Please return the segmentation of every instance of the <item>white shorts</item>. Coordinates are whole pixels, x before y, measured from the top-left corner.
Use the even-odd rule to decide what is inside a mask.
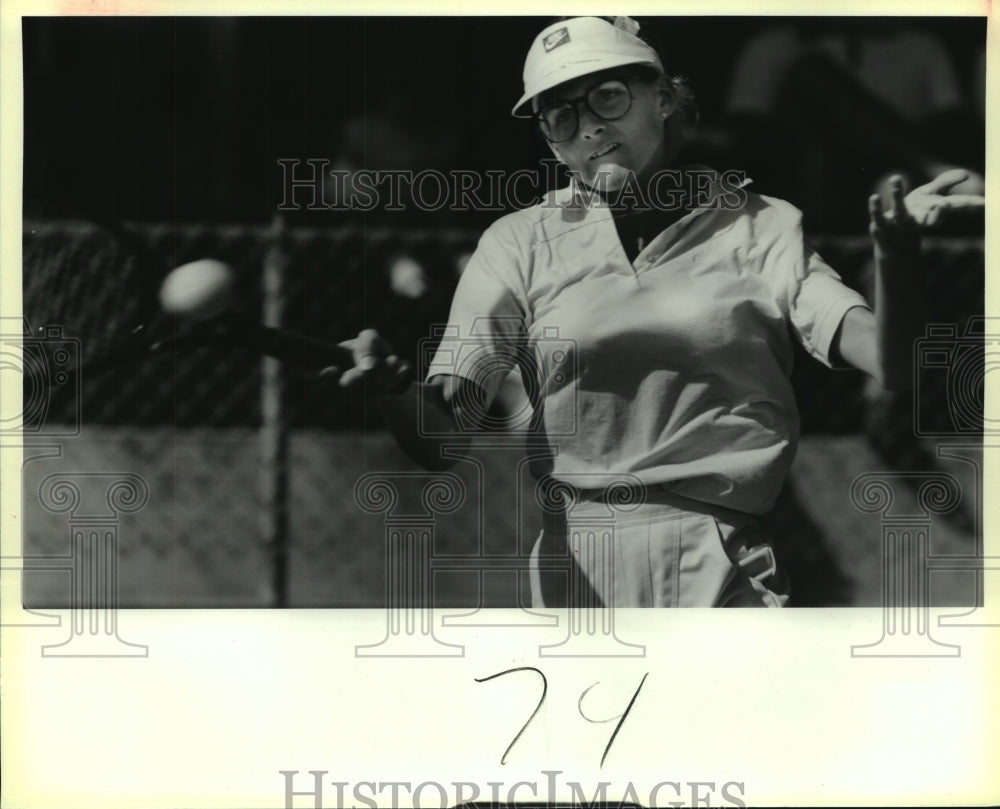
[[[645,489],[645,502],[626,514],[612,512],[597,491],[589,498],[586,493],[567,512],[545,513],[542,531],[533,548],[529,565],[533,606],[708,607],[782,607],[788,602],[787,587],[755,516],[683,498],[655,488]]]

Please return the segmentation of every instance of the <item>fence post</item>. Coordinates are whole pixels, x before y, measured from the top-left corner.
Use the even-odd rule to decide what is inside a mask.
[[[265,356],[261,359],[261,421],[260,434],[263,538],[270,565],[270,576],[266,593],[267,607],[284,607],[288,605],[288,429],[284,403],[285,374],[280,360]],[[263,263],[262,291],[263,295],[263,323],[268,326],[281,328],[285,318],[285,301],[284,280],[287,264],[284,223],[279,213],[274,218],[266,236],[267,246]]]

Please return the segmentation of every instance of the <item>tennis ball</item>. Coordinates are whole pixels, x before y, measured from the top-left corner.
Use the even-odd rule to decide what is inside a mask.
[[[163,310],[169,313],[198,320],[214,317],[226,310],[230,304],[234,282],[233,272],[227,264],[213,259],[202,259],[176,267],[164,280],[160,289],[160,300]]]

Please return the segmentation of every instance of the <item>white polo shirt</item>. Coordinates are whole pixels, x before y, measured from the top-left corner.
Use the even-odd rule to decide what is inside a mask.
[[[667,484],[676,494],[750,513],[762,513],[771,507],[794,455],[800,427],[789,378],[793,356],[793,333],[811,355],[828,365],[831,341],[847,309],[868,304],[804,243],[799,211],[786,202],[749,193],[740,210],[696,209],[660,232],[631,263],[623,250],[609,207],[599,202],[584,203],[573,185],[553,192],[536,206],[502,217],[485,232],[458,285],[449,316],[449,335],[428,367],[428,378],[444,373],[465,377],[485,388],[491,400],[508,370],[519,365],[535,409],[532,429],[550,449],[552,458],[533,467],[533,472],[598,489],[628,472],[648,484]]]

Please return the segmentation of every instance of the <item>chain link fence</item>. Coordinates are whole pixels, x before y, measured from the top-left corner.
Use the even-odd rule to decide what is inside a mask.
[[[139,474],[150,487],[149,506],[121,520],[120,603],[124,606],[264,606],[275,602],[294,605],[374,607],[384,603],[384,520],[361,512],[353,498],[354,483],[368,471],[413,469],[386,433],[374,409],[330,383],[288,369],[282,382],[281,420],[288,437],[287,462],[287,478],[262,467],[262,359],[249,353],[214,345],[178,357],[163,355],[83,381],[79,393],[54,391],[47,417],[51,424],[74,420],[79,406],[82,427],[78,435],[61,440],[61,456],[25,461],[24,553],[65,554],[66,517],[46,512],[37,502],[38,486],[53,471],[117,470]],[[235,311],[257,319],[264,308],[261,268],[280,237],[284,327],[327,341],[342,341],[364,328],[377,328],[402,355],[416,362],[418,341],[447,318],[448,305],[462,267],[480,234],[466,231],[347,228],[288,228],[279,234],[272,226],[171,226],[156,224],[131,227],[169,267],[209,256],[229,263],[237,275]],[[472,495],[466,506],[438,521],[434,553],[524,555],[536,524],[516,506],[530,486],[504,453],[483,452],[458,470]],[[911,400],[877,411],[859,373],[827,371],[802,353],[793,373],[805,434],[854,435],[873,430],[872,411],[882,413],[874,431],[914,443]],[[984,266],[981,239],[952,237],[926,240],[930,321],[953,324],[960,340],[970,319],[983,314]],[[87,239],[90,226],[76,222],[30,222],[24,229],[24,316],[33,328],[45,325],[32,318],[46,289],[48,263],[73,240]],[[852,287],[865,288],[871,251],[868,238],[816,238],[812,244]],[[483,582],[453,575],[436,592],[439,603],[513,605],[513,595],[485,595]],[[918,385],[921,412],[935,425],[948,431],[947,368],[939,369]],[[67,599],[66,581],[53,573],[26,574],[26,603],[57,607]],[[287,589],[271,588],[276,542],[288,551]],[[287,508],[284,536],[269,536],[267,508]],[[281,482],[279,505],[262,494],[262,479]],[[392,282],[396,269],[409,283]]]

